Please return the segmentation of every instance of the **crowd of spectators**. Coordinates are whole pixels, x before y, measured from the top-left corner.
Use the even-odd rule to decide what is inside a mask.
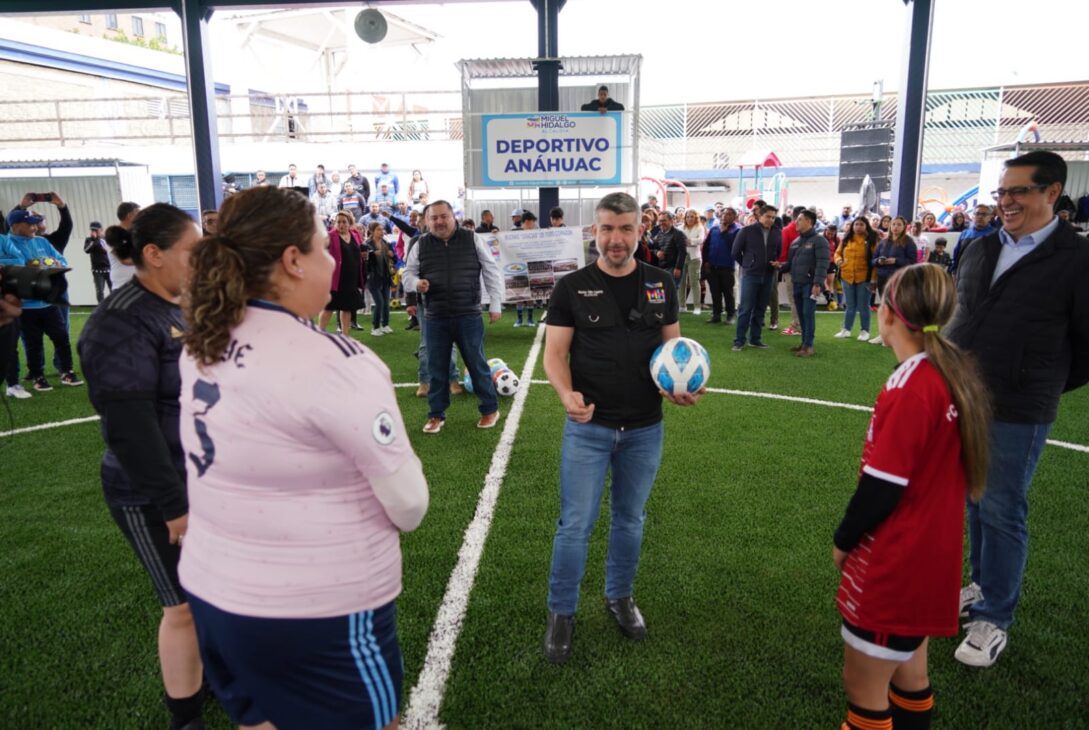
[[[760,236],[760,246],[765,248],[767,269],[775,271],[766,293],[752,293],[768,299],[760,308],[755,298],[749,305],[769,312],[759,320],[761,329],[770,318],[770,328],[788,336],[804,336],[793,286],[798,272],[790,273],[793,257],[800,252],[791,248],[801,235],[797,221],[806,211],[813,220],[811,230],[827,247],[826,273],[812,272],[813,293],[804,298],[831,311],[844,310],[843,326],[833,337],[851,338],[856,318],[861,325],[857,340],[882,345],[881,333],[871,332],[871,313],[878,308],[886,281],[898,270],[919,261],[937,264],[955,276],[958,262],[971,243],[998,230],[1002,226],[995,206],[981,202],[969,210],[952,210],[944,226],[933,212],[921,208],[911,220],[886,213],[857,213],[849,204],[830,217],[819,207],[796,206],[788,211],[779,211],[762,200],[754,200],[750,208],[739,209],[717,202],[702,211],[681,206],[671,209],[660,204],[656,196],[650,195],[642,206],[644,231],[636,257],[672,272],[682,307],[699,316],[710,300],[711,315],[706,323],[734,325],[742,308],[747,274],[763,276],[764,263],[745,265],[743,245],[735,245],[745,228]],[[778,301],[779,284],[786,284],[791,322],[779,330],[780,307]],[[770,207],[764,235],[757,227]],[[755,347],[763,346],[759,334],[754,331]],[[745,338],[738,336],[734,343],[744,347]]]
[[[827,272],[806,274],[814,292],[801,303],[844,311],[842,326],[834,336],[882,344],[881,334],[872,330],[870,313],[877,309],[885,283],[899,269],[921,260],[937,264],[954,275],[967,246],[1002,227],[994,206],[981,202],[969,210],[952,210],[944,226],[933,212],[921,208],[911,220],[881,212],[856,213],[849,204],[830,217],[819,207],[772,211],[768,226],[756,231],[769,205],[759,199],[743,210],[717,202],[702,209],[680,206],[671,209],[651,195],[642,206],[643,232],[636,257],[671,272],[683,307],[698,315],[710,308],[709,324],[735,325],[745,303],[747,269],[737,242],[746,227],[777,251],[767,254],[769,271],[775,271],[766,293],[753,290],[749,310],[760,309],[759,324],[787,336],[805,335],[793,286],[800,277],[792,271],[792,244],[802,236],[797,219],[808,209],[813,215],[812,231],[827,245]],[[342,172],[318,163],[310,175],[301,174],[295,163],[275,182],[258,169],[249,186],[291,188],[308,197],[329,231],[329,249],[338,264],[330,284],[331,302],[320,322],[324,328],[335,315],[336,329],[366,330],[357,321],[359,311],[372,316],[371,336],[392,334],[389,311],[415,298],[401,288],[400,277],[411,243],[426,231],[423,214],[433,192],[421,169],[413,169],[405,184],[386,162],[368,176],[350,162]],[[52,388],[43,366],[45,336],[54,344],[56,370],[62,384],[81,385],[71,362],[67,306],[30,302],[19,322],[0,337],[0,351],[9,396],[21,399]],[[29,192],[0,224],[13,235],[3,238],[3,263],[66,266],[65,250],[72,233],[72,217],[64,201],[54,193],[36,199]],[[92,222],[84,242],[98,302],[129,281],[135,269],[123,245],[111,245],[110,229],[117,229],[113,238],[121,241],[141,206],[124,201],[117,208],[114,227]],[[483,234],[502,231],[492,210],[481,211],[478,221],[466,218],[459,202],[452,205],[460,226]],[[511,210],[508,230],[526,230],[539,226],[535,212],[521,207]],[[514,327],[539,325],[534,315],[544,301],[516,303]],[[61,219],[56,230],[46,233],[43,217],[31,209],[36,202],[55,205]],[[604,86],[588,107],[608,112],[615,105]],[[205,210],[200,218],[205,234],[215,234],[217,211]],[[245,189],[233,174],[224,178],[224,194],[227,198]],[[27,387],[20,382],[19,342],[28,355]],[[550,226],[564,226],[564,212],[558,207],[549,212]],[[780,330],[780,310],[790,309],[790,322]],[[746,336],[754,347],[763,345],[755,329]],[[788,307],[779,307],[780,284],[784,285]],[[410,315],[408,329],[419,329],[418,317]],[[1071,213],[1061,208],[1058,215],[1066,221]],[[746,338],[738,335],[734,344],[744,346]],[[812,354],[808,342],[799,348]]]

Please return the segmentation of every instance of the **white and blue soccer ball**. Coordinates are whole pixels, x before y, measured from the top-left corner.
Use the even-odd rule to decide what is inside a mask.
[[[505,361],[499,358],[493,358],[486,361],[490,369],[490,373],[493,378],[499,372],[506,369],[509,369]]]
[[[661,390],[676,395],[696,392],[707,384],[711,372],[709,355],[702,345],[690,338],[678,337],[665,342],[656,349],[650,361],[650,370],[652,378]]]
[[[493,377],[495,388],[498,395],[509,397],[514,395],[517,391],[519,387],[519,380],[515,374],[508,368],[504,368],[496,373]]]

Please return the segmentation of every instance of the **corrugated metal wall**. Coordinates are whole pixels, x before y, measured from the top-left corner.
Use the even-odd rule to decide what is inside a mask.
[[[64,253],[73,271],[68,274],[70,300],[73,305],[95,304],[94,288],[89,258],[83,251],[83,241],[88,234],[90,221],[98,220],[106,227],[116,222],[116,209],[120,199],[118,180],[111,170],[109,175],[77,177],[32,177],[0,179],[0,205],[5,215],[16,206],[27,192],[56,192],[67,204],[73,217],[74,227],[70,241]],[[45,216],[49,231],[54,231],[60,218],[55,207],[48,203],[36,203],[32,209]],[[138,168],[145,173],[145,168]]]
[[[1072,161],[1068,160],[1068,178],[1066,186],[1066,192],[1076,203],[1080,197],[1089,194],[1089,161]]]

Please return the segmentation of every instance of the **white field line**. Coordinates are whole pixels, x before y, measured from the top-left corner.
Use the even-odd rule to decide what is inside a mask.
[[[761,392],[727,389],[709,388],[708,392],[721,394],[777,400],[845,409],[863,412],[872,412],[872,408],[867,406],[778,394]],[[7,431],[0,432],[0,438],[13,436],[25,433],[80,424],[99,420],[97,416],[48,423]],[[1089,453],[1089,446],[1060,440],[1048,439],[1046,444],[1083,453]],[[418,383],[395,383],[394,388],[418,388]],[[534,385],[549,385],[548,380],[537,380],[524,381]]]
[[[1089,446],[1057,440],[1048,439],[1046,443],[1050,445],[1068,449],[1085,453],[1089,453]]]
[[[439,713],[457,642],[466,614],[468,603],[482,555],[525,405],[531,379],[540,351],[545,329],[539,327],[523,368],[520,381],[527,384],[516,393],[482,489],[475,514],[466,531],[458,556],[458,561],[451,575],[429,639],[427,655],[415,687],[411,691],[407,708],[400,724],[409,730],[442,728]]]
[[[61,421],[39,424],[7,431],[0,431],[0,438],[9,437],[32,432],[40,431],[93,422],[100,420],[98,415],[65,420]],[[396,388],[414,388],[418,387],[418,383],[398,383],[393,385]]]
[[[0,432],[0,438],[5,437],[9,437],[32,432],[47,430],[86,423],[94,422],[100,420],[98,415],[86,417],[54,422],[39,424],[7,431]]]

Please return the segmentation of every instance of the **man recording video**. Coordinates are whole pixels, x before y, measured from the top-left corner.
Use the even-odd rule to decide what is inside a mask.
[[[40,300],[28,299],[22,303],[23,312],[19,320],[25,343],[29,373],[35,390],[45,392],[53,389],[44,375],[44,334],[49,337],[59,358],[62,384],[73,386],[83,385],[83,381],[74,373],[71,344],[59,306]],[[36,235],[38,226],[44,219],[30,210],[16,208],[6,217],[10,232],[7,237],[9,260],[0,262],[40,268],[52,268],[67,267],[66,260],[47,239]],[[18,365],[5,361],[5,366],[9,368]]]

